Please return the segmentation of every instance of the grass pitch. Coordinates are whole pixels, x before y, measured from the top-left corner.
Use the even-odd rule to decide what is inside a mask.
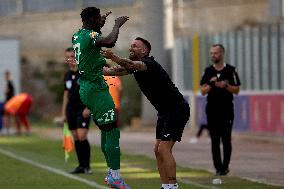
[[[88,189],[95,188],[102,189],[107,188],[103,182],[106,172],[106,166],[103,155],[98,147],[92,145],[92,152],[91,167],[94,172],[94,175],[72,175],[67,173],[77,166],[77,161],[74,152],[66,163],[64,160],[64,154],[61,141],[50,140],[36,135],[31,136],[0,136],[0,188],[3,189],[73,189]],[[284,187],[274,186],[253,182],[247,180],[229,176],[221,177],[223,183],[220,185],[213,185],[211,180],[215,177],[210,173],[206,171],[186,168],[181,167],[177,167],[177,175],[179,182],[179,188],[184,189],[274,189],[279,189]],[[132,189],[160,189],[159,175],[156,168],[155,160],[142,156],[122,154],[121,159],[121,169],[123,177]]]

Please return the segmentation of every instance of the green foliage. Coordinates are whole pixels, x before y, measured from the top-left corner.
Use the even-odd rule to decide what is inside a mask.
[[[136,117],[140,117],[141,113],[141,96],[142,94],[140,89],[133,75],[125,75],[127,76],[122,76],[120,77],[122,82],[122,91],[121,108],[119,118],[121,127],[125,126],[130,125],[131,121],[132,118]],[[122,57],[128,57],[128,51],[119,51],[116,53]]]
[[[33,75],[32,75],[34,79],[40,80],[44,79],[44,74],[41,72],[37,70],[36,69],[33,73]]]
[[[64,88],[63,84],[59,83],[61,84],[57,83],[59,84],[54,84],[50,86],[49,87],[50,91],[52,91],[55,95],[55,102],[58,104],[62,103],[62,97],[64,92]]]
[[[47,86],[49,90],[55,97],[55,103],[60,104],[61,104],[64,91],[63,78],[64,80],[64,74],[66,71],[67,66],[62,63],[52,60],[46,62],[46,66],[45,77],[44,77],[47,83]]]
[[[120,119],[119,117],[122,126],[125,125],[129,125],[133,117],[139,117],[141,113],[141,92],[137,83],[133,75],[127,75],[129,76],[124,76],[120,77],[122,82],[122,95],[121,104]]]
[[[49,119],[53,119],[53,117],[58,115],[61,110],[62,99],[64,90],[64,85],[63,81],[64,73],[67,71],[68,67],[66,64],[52,60],[46,61],[48,62],[37,64],[31,64],[26,57],[21,57],[21,75],[22,91],[31,94],[33,97],[33,105],[31,110],[30,117],[33,120],[39,120],[43,119],[47,120]]]

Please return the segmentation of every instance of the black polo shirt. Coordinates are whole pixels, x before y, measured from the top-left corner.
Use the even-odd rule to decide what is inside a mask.
[[[161,65],[154,60],[154,57],[146,57],[141,60],[147,65],[147,70],[134,72],[134,76],[141,90],[150,102],[160,114],[166,113],[173,110],[175,108],[181,103],[185,102],[183,96],[175,85],[171,80],[167,72],[163,69]]]
[[[64,89],[68,91],[68,101],[67,108],[70,109],[70,108],[75,110],[78,111],[82,111],[85,107],[81,101],[80,98],[79,91],[80,87],[79,82],[79,71],[76,71],[76,72],[69,70],[71,71],[66,72],[65,76],[64,77]]]
[[[15,92],[13,84],[11,80],[8,80],[7,83],[7,92],[5,102],[9,101],[15,94]]]
[[[228,64],[225,64],[225,66],[222,70],[218,71],[215,69],[213,65],[210,66],[206,68],[201,80],[200,85],[206,84],[210,84],[210,79],[213,77],[217,77],[217,81],[224,81],[233,86],[239,86],[241,85],[240,80],[235,67]],[[220,88],[213,86],[208,93],[207,98],[208,105],[209,104],[221,106],[224,105],[228,105],[232,106],[233,96],[234,95],[224,88]]]

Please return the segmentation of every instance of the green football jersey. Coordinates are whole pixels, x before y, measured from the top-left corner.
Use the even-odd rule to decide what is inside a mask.
[[[80,87],[90,87],[90,85],[94,88],[98,90],[104,89],[108,87],[104,80],[102,73],[103,66],[104,66],[106,62],[104,58],[100,53],[101,48],[96,46],[95,47],[96,40],[102,35],[99,33],[94,31],[94,30],[85,29],[81,29],[73,35],[72,40],[73,47],[75,51],[75,56],[76,62],[78,66],[80,75]]]
[[[100,53],[101,48],[95,46],[96,41],[100,36],[100,34],[92,30],[85,29],[81,29],[73,35],[72,39],[73,47],[75,51],[75,58],[79,69],[80,77],[79,81],[80,83],[80,98],[84,105],[88,107],[94,120],[95,120],[97,125],[106,125],[110,123],[116,122],[117,117],[113,100],[109,92],[107,83],[106,83],[102,74],[102,69],[106,62],[104,58]]]

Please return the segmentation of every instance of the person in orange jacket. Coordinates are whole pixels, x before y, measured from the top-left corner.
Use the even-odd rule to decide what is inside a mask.
[[[104,76],[104,78],[109,87],[109,92],[113,99],[115,106],[115,107],[117,114],[117,125],[119,128],[119,115],[120,109],[121,95],[122,87],[120,78],[117,76]]]
[[[14,116],[16,120],[17,132],[17,134],[21,134],[21,125],[23,125],[24,126],[26,130],[26,134],[29,135],[30,133],[30,124],[28,120],[27,115],[29,114],[31,106],[33,101],[32,96],[26,93],[21,93],[13,97],[5,103],[5,108],[4,106],[5,113],[11,116]]]

